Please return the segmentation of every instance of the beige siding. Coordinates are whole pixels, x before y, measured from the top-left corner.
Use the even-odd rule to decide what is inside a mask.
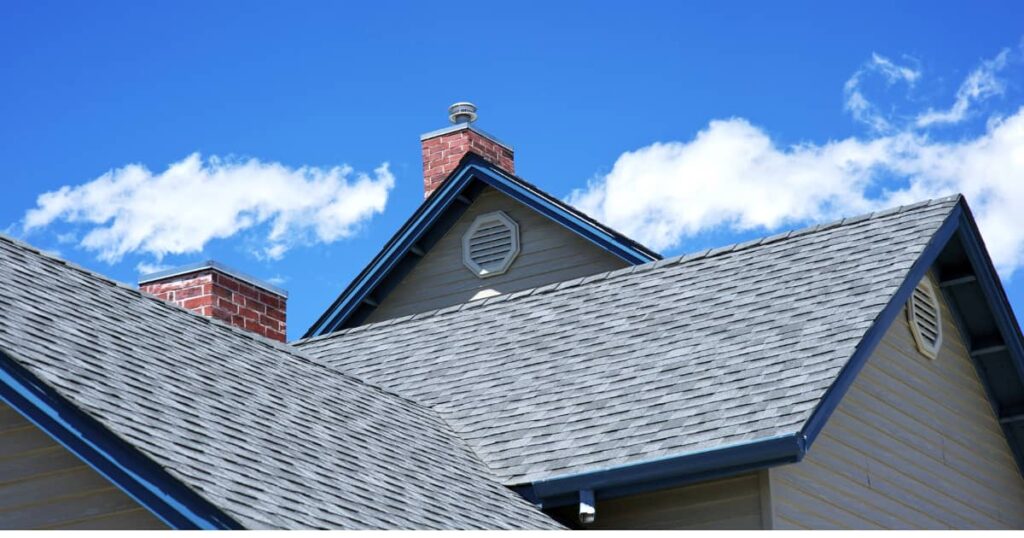
[[[587,528],[603,529],[764,529],[762,498],[762,474],[750,474],[741,476],[707,482],[640,495],[604,501],[598,499],[595,523]]]
[[[485,290],[501,293],[517,291],[624,267],[627,263],[583,239],[556,223],[488,186],[462,216],[391,293],[387,296],[365,322],[380,321],[470,301],[475,295]],[[519,224],[522,251],[505,274],[485,279],[478,278],[462,264],[462,237],[476,216],[498,210],[503,211]]]
[[[890,328],[802,462],[771,470],[771,489],[776,528],[933,528],[1024,528],[1024,482],[945,303],[943,303],[943,346],[936,361],[919,354],[909,329],[905,309]]]
[[[69,528],[96,529],[152,529],[167,528],[158,519],[8,406],[0,402],[0,529]]]

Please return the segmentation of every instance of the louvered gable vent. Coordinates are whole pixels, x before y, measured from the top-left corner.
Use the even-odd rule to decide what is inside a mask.
[[[941,310],[939,301],[931,282],[925,277],[914,290],[907,308],[909,321],[914,339],[920,352],[931,359],[936,358],[942,342],[942,329]]]
[[[465,266],[480,278],[485,278],[502,274],[507,271],[519,252],[519,236],[517,224],[502,211],[494,211],[477,217],[463,237],[463,259]]]

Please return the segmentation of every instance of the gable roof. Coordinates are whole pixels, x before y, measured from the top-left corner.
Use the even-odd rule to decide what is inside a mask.
[[[316,363],[294,349],[193,314],[46,255],[0,235],[0,305],[0,397],[172,526],[188,528],[278,527],[387,528],[552,528],[558,525],[501,484],[434,411]]]
[[[605,496],[800,459],[924,272],[947,252],[953,238],[966,238],[974,228],[962,199],[950,197],[721,248],[356,328],[296,344],[320,361],[437,409],[507,484],[525,486],[523,492],[546,506],[569,501],[574,490],[606,488]],[[1007,355],[1010,382],[995,403],[1001,414],[1024,395],[1019,358]],[[1021,338],[1003,297],[1003,311],[993,303],[990,311],[1013,326],[1005,339]]]
[[[660,255],[544,192],[521,178],[507,173],[473,153],[467,153],[453,172],[427,199],[375,257],[307,331],[303,337],[324,335],[358,323],[374,308],[456,221],[485,186],[490,186],[565,227],[586,240],[631,264],[640,264],[661,259]]]

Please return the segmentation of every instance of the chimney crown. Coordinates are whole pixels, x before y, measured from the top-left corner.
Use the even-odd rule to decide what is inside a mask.
[[[492,164],[510,173],[514,173],[514,152],[511,146],[500,141],[495,137],[477,128],[473,124],[477,117],[477,107],[471,103],[461,102],[449,106],[449,120],[455,125],[421,135],[424,181],[424,196],[429,196],[448,176],[454,170],[465,155],[471,152],[481,157]]]
[[[286,313],[287,291],[213,261],[207,261],[201,263],[145,275],[139,281],[140,290],[203,316],[214,318],[237,327],[282,342],[286,342]]]

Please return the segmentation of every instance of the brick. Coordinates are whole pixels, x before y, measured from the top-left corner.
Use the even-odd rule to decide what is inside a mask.
[[[205,270],[196,273],[176,276],[166,280],[140,285],[140,290],[204,316],[215,318],[240,328],[258,333],[280,341],[285,341],[286,328],[285,319],[286,298],[248,284],[216,270]]]
[[[184,308],[191,310],[195,310],[202,307],[208,306],[212,306],[213,299],[212,296],[201,296],[189,299],[188,299],[181,303]]]
[[[257,312],[262,313],[266,311],[266,305],[257,299],[246,297],[245,299],[244,306]]]
[[[495,142],[473,131],[464,130],[453,133],[449,133],[421,142],[421,152],[423,157],[424,193],[426,197],[434,190],[438,188],[468,152],[473,152],[492,164],[514,174],[514,153]]]
[[[286,315],[284,309],[267,309],[266,315],[271,318],[279,321],[283,323],[286,321]]]
[[[219,296],[216,300],[215,306],[231,314],[237,314],[239,310],[239,306],[228,299]]]
[[[267,314],[260,314],[259,318],[259,322],[263,325],[267,327],[276,328],[279,326],[279,320],[275,319]]]
[[[214,305],[212,309],[211,317],[221,320],[225,322],[230,323],[233,316],[235,313],[227,309],[222,308],[218,305]]]
[[[247,320],[259,320],[259,313],[253,310],[248,308],[240,307],[238,312],[241,316]]]
[[[238,291],[240,283],[235,279],[229,276],[225,275],[218,274],[216,283],[232,291]]]
[[[269,308],[283,308],[283,300],[279,295],[263,292],[261,291],[259,295],[259,300],[263,303]]]
[[[209,295],[208,293],[204,293],[204,288],[203,284],[198,286],[191,286],[174,291],[174,300],[181,300],[204,295]]]
[[[266,329],[265,336],[268,338],[282,342],[286,342],[286,338],[285,333],[277,331],[270,329]]]
[[[213,285],[212,288],[212,295],[224,298],[228,300],[231,300],[233,292],[228,288],[222,285]]]

